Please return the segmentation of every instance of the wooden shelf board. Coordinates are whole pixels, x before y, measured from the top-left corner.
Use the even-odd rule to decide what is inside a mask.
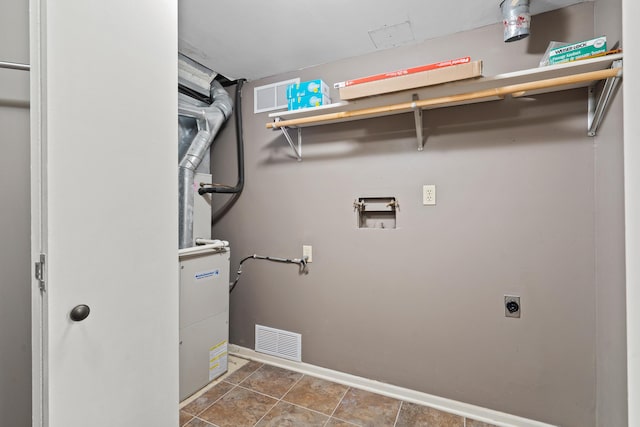
[[[290,120],[317,117],[333,113],[334,118],[328,121],[313,122],[297,124],[298,127],[314,126],[332,123],[370,118],[413,111],[411,107],[397,109],[391,112],[382,110],[383,106],[388,105],[410,103],[414,94],[418,96],[419,100],[423,100],[491,90],[504,87],[556,78],[567,77],[579,74],[608,69],[615,60],[622,59],[622,54],[616,54],[596,58],[496,75],[420,88],[336,103],[314,108],[299,110],[276,112],[269,114],[270,119]],[[475,99],[443,103],[433,106],[423,106],[422,109],[442,108],[451,106],[504,99],[502,95],[493,95]],[[591,85],[591,81],[575,83],[529,91],[515,96],[530,96],[534,94],[546,93],[578,87],[585,87]],[[348,116],[348,112],[366,110],[374,110],[370,113],[360,114],[355,117]],[[341,113],[347,113],[347,117],[340,117]],[[271,128],[271,123],[266,125]]]

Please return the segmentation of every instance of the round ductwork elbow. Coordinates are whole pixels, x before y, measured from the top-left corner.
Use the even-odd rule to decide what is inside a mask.
[[[504,31],[504,42],[511,42],[520,40],[529,36],[530,34],[530,23],[531,19],[530,10],[530,0],[504,0],[499,4],[502,11]]]

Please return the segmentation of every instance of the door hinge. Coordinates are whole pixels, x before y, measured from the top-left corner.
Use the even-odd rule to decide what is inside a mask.
[[[39,282],[39,287],[41,291],[45,291],[45,270],[44,272],[45,266],[45,262],[46,258],[45,254],[40,253],[39,257],[39,261],[35,263],[35,277]]]

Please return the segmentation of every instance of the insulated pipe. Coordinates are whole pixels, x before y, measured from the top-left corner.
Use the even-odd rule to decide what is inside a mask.
[[[178,252],[179,256],[190,255],[196,254],[203,253],[213,250],[221,252],[225,249],[229,247],[228,242],[222,240],[222,243],[202,245],[181,249]],[[226,245],[222,244],[226,242]]]
[[[200,107],[184,103],[179,104],[179,115],[197,118],[199,131],[194,138],[187,152],[180,161],[179,166],[179,248],[181,249],[193,246],[193,229],[194,181],[195,171],[200,164],[204,156],[223,123],[233,113],[233,104],[229,95],[218,82],[214,81],[211,88],[213,103],[206,107]]]
[[[212,239],[196,238],[195,242],[197,246],[198,245],[205,245],[209,246],[214,245],[214,247],[227,247],[229,246],[229,242],[224,240]]]

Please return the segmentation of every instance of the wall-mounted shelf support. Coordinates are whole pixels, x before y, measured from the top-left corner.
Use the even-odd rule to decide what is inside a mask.
[[[283,126],[279,128],[282,132],[285,138],[294,152],[296,157],[298,161],[302,161],[302,128],[297,128],[298,137],[297,148],[288,132],[289,127]],[[275,122],[281,121],[280,119],[276,117]]]
[[[423,123],[423,114],[422,109],[418,107],[415,101],[419,100],[418,94],[413,94],[412,98],[414,102],[412,104],[412,108],[414,111],[415,125],[416,129],[416,133],[418,145],[418,151],[423,151],[424,146]]]
[[[604,117],[604,114],[621,79],[622,60],[615,60],[611,66],[612,69],[618,69],[621,71],[616,75],[605,80],[604,85],[599,97],[596,98],[596,89],[595,85],[589,86],[588,111],[588,136],[596,136],[599,127]]]

